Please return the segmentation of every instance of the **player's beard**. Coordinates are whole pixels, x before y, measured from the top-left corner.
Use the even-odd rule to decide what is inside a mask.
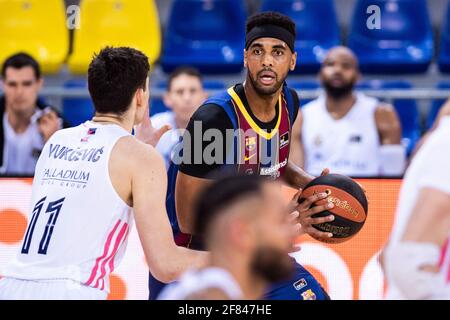
[[[328,95],[333,98],[337,100],[338,100],[351,94],[354,88],[354,82],[349,82],[339,87],[331,85],[329,82],[325,81],[324,80],[323,85],[323,86],[327,94]]]
[[[265,96],[269,96],[275,94],[280,88],[283,84],[287,76],[287,74],[279,80],[279,75],[269,68],[267,68],[258,72],[255,77],[254,77],[250,71],[249,69],[248,74],[248,78],[250,81],[255,91],[260,95]],[[275,76],[275,82],[271,87],[267,87],[263,86],[258,83],[257,78],[260,76],[258,75],[264,71],[270,71],[274,72]]]
[[[251,266],[252,274],[268,283],[272,283],[290,279],[289,278],[292,274],[294,270],[294,265],[291,258],[289,256],[285,251],[273,248],[266,246],[261,246],[255,250],[251,262]]]

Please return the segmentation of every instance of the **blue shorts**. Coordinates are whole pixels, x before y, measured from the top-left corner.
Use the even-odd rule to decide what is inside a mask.
[[[293,259],[292,259],[295,266],[295,271],[290,280],[273,285],[265,295],[263,299],[270,300],[329,300],[330,298],[326,292],[314,277],[303,267]],[[159,281],[150,274],[149,275],[149,300],[156,300],[159,294],[166,284]]]
[[[149,273],[149,300],[156,300],[158,296],[162,290],[166,285],[166,284],[161,282],[155,278],[153,277],[151,273]]]
[[[293,275],[290,280],[273,285],[265,295],[264,300],[330,300],[330,297],[314,277],[303,267],[293,259],[293,263],[295,263],[295,270]]]

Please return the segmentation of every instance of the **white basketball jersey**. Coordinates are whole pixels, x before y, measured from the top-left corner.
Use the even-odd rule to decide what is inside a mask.
[[[199,270],[191,270],[182,275],[179,281],[174,282],[165,287],[160,294],[158,298],[160,300],[185,300],[191,295],[198,293],[204,290],[214,288],[222,291],[232,300],[243,299],[243,294],[240,287],[232,275],[227,271],[221,268],[215,267],[210,267]]]
[[[377,176],[380,172],[380,165],[378,153],[380,142],[374,114],[379,102],[375,99],[357,92],[355,104],[345,117],[338,120],[333,119],[326,108],[326,97],[323,95],[307,104],[302,109],[303,122],[302,131],[302,138],[305,156],[305,171],[318,176],[324,168],[329,168],[331,172],[353,176]]]
[[[405,175],[401,190],[397,211],[387,251],[391,245],[400,241],[402,237],[415,205],[421,189],[425,187],[434,188],[450,195],[450,115],[441,119],[440,124],[421,148],[414,158]],[[447,299],[450,299],[450,237],[441,249],[441,256],[439,261],[440,271],[443,280],[447,285],[449,289]],[[392,299],[401,299],[403,298],[399,290],[390,282],[387,298]]]
[[[133,221],[131,208],[118,196],[111,182],[109,174],[109,162],[110,154],[116,142],[123,137],[131,134],[115,124],[103,125],[88,121],[76,127],[62,130],[55,133],[44,147],[37,164],[32,189],[32,200],[27,227],[22,245],[17,256],[2,274],[6,277],[35,280],[70,279],[85,285],[109,292],[109,275],[119,263],[126,247],[127,236]]]

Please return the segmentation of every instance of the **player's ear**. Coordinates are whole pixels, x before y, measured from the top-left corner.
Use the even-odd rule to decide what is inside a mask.
[[[41,77],[37,79],[38,90],[41,90],[43,88],[44,84],[44,79],[41,75]]]
[[[294,52],[292,55],[290,63],[290,71],[294,71],[295,67],[296,67],[297,59],[297,52]]]
[[[138,106],[142,106],[145,98],[144,91],[142,87],[138,88],[135,94],[136,104]]]
[[[244,68],[247,68],[247,50],[245,49],[243,50],[244,54]]]

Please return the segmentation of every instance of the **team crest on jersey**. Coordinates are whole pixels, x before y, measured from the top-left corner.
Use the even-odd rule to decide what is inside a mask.
[[[300,290],[305,287],[307,286],[307,281],[303,278],[299,279],[301,280],[296,281],[293,285],[296,290]]]
[[[307,290],[301,294],[301,295],[304,301],[305,300],[316,300],[316,294],[310,289]]]
[[[288,145],[289,143],[289,132],[287,132],[283,134],[280,138],[280,143],[279,147],[280,149]]]
[[[246,150],[250,152],[254,150],[255,150],[257,142],[256,137],[246,137],[245,140],[245,146]]]
[[[89,137],[93,135],[95,135],[97,128],[89,128],[87,132],[87,136],[86,136],[81,139],[81,142],[87,142],[89,141]]]

